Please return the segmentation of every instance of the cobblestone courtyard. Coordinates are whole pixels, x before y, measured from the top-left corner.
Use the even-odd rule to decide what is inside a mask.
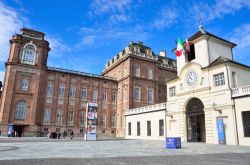
[[[125,140],[119,139],[95,141],[84,141],[79,138],[72,141],[68,139],[65,140],[61,139],[31,138],[21,138],[17,139],[13,138],[0,138],[0,164],[77,164],[152,164],[196,164],[194,163],[203,164],[249,164],[250,160],[250,147],[237,146],[219,145],[200,143],[182,143],[182,149],[172,150],[174,149],[165,149],[165,141],[137,140]]]

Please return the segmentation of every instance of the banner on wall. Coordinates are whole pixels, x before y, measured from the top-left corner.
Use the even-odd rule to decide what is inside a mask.
[[[224,122],[222,118],[217,118],[217,125],[218,139],[218,143],[221,144],[226,144],[225,137]]]
[[[87,107],[86,112],[87,110],[86,117],[86,124],[87,128],[86,129],[85,140],[89,141],[96,140],[97,138],[97,120],[98,104],[96,103],[91,103],[91,102],[87,104]]]

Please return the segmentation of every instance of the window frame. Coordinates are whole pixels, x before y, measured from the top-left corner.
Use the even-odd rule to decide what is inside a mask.
[[[82,99],[81,97],[82,101],[87,101],[87,93],[88,91],[86,87],[84,87],[83,89],[82,87],[81,95]]]
[[[33,44],[30,43],[26,44],[23,48],[21,59],[21,63],[25,64],[34,65],[35,65],[36,61],[37,51],[36,46]],[[29,47],[31,47],[34,49],[32,50],[30,49],[28,50]],[[34,57],[31,57],[32,56]]]
[[[60,97],[64,97],[65,93],[65,85],[66,84],[63,83],[59,84],[58,96]]]
[[[225,77],[224,72],[220,72],[222,73],[214,74],[213,77],[213,82],[215,87],[217,87],[225,85]]]
[[[137,136],[141,136],[141,128],[140,121],[138,121],[137,124]]]
[[[149,121],[151,120],[147,121],[147,136],[151,136],[151,121]]]
[[[47,88],[47,94],[48,96],[52,96],[53,94],[53,84],[52,83],[48,83]]]
[[[68,113],[68,117],[67,122],[69,123],[73,123],[74,119],[74,111],[69,111]]]
[[[21,89],[23,91],[28,91],[29,87],[29,79],[27,78],[23,78],[21,82],[20,90]]]
[[[150,66],[148,69],[148,79],[153,79],[153,70]]]
[[[134,88],[133,95],[133,100],[136,102],[140,102],[141,100],[141,87],[136,85]],[[138,94],[138,98],[137,95],[137,93]],[[138,93],[137,92],[138,89]]]
[[[128,135],[131,136],[131,122],[128,122]]]
[[[176,87],[174,86],[172,87],[170,87],[169,90],[169,97],[173,97],[176,96]]]
[[[46,108],[44,112],[44,118],[43,122],[48,124],[49,122],[50,124],[51,113],[51,109],[50,108]]]
[[[148,87],[147,92],[147,99],[148,103],[154,103],[154,91],[152,87]],[[149,99],[150,97],[149,93],[150,95],[150,90],[151,92],[151,100]]]
[[[27,106],[26,102],[22,101],[21,101],[16,104],[16,108],[15,119],[19,120],[23,120],[27,118],[26,117]]]
[[[165,120],[161,119],[159,121],[159,136],[164,136],[164,121]]]
[[[76,86],[73,84],[71,84],[70,87],[69,97],[71,98],[75,98],[76,94]]]

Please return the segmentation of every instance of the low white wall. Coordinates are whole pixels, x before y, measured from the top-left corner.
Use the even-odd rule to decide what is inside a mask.
[[[151,111],[149,114],[148,112],[136,114],[125,116],[125,120],[126,124],[125,128],[126,130],[126,134],[125,138],[130,139],[141,139],[160,140],[164,140],[165,138],[165,110],[160,110],[156,111]],[[163,136],[159,136],[159,120],[163,120],[164,128],[164,132]],[[147,136],[147,121],[151,121],[151,136]],[[137,136],[137,122],[140,122],[140,136]],[[128,135],[128,125],[129,121],[131,124],[131,135]]]

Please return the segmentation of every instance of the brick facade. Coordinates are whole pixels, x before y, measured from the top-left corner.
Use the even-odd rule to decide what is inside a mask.
[[[152,52],[151,48],[145,46],[141,43],[132,43],[105,65],[102,75],[97,75],[57,68],[48,67],[47,64],[48,53],[50,49],[48,41],[44,40],[44,34],[30,29],[22,29],[21,34],[15,34],[10,41],[11,44],[9,57],[6,63],[6,70],[3,90],[1,94],[0,107],[0,130],[2,135],[6,135],[10,124],[23,136],[44,136],[49,131],[61,132],[73,130],[76,135],[82,136],[85,128],[81,116],[85,119],[86,106],[87,102],[98,102],[98,128],[97,132],[99,136],[124,136],[124,111],[129,109],[167,101],[166,100],[166,91],[165,80],[176,76],[176,65],[174,60],[161,56],[157,56]],[[30,49],[35,48],[35,54],[32,61],[28,51],[28,45],[32,45]],[[139,100],[134,100],[133,92],[138,89],[140,97]],[[26,108],[24,119],[22,113],[18,114],[19,110],[22,110],[24,104]],[[93,100],[93,92],[97,92],[97,99]],[[84,91],[86,91],[86,99],[82,96]],[[28,52],[28,57],[23,55]],[[135,72],[139,69],[139,75]],[[62,96],[59,95],[63,92]]]
[[[128,47],[123,50],[106,64],[106,66],[103,71],[103,75],[106,76],[116,77],[118,81],[117,111],[117,136],[124,136],[125,123],[124,118],[124,111],[132,108],[136,108],[157,103],[166,102],[166,91],[165,80],[170,79],[176,76],[176,64],[174,60],[167,58],[165,52],[160,52],[164,55],[160,56],[155,55],[150,48],[146,46],[141,42],[135,43],[131,42]],[[136,89],[134,88],[139,88],[140,94],[139,100],[135,100],[134,95]],[[153,92],[152,101],[149,101],[148,96],[148,91],[150,88]],[[149,74],[149,70],[153,70],[151,76]]]

